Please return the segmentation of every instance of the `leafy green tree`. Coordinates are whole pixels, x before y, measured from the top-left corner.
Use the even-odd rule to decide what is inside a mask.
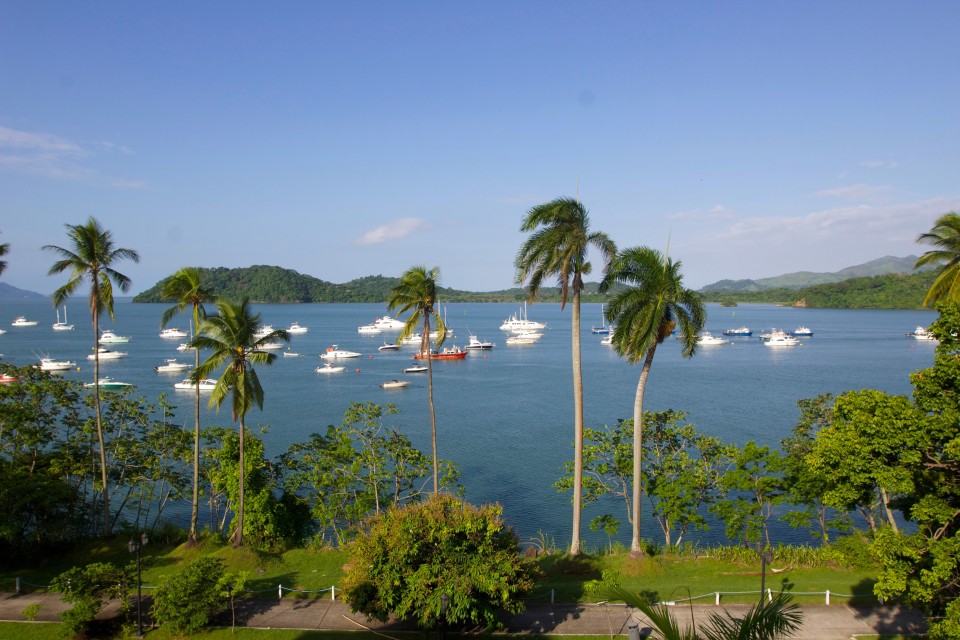
[[[635,395],[633,408],[634,442],[633,447],[634,455],[632,508],[634,513],[631,548],[631,554],[642,554],[640,522],[642,488],[643,414],[643,402],[646,384],[657,348],[678,325],[681,333],[682,355],[689,358],[696,352],[697,335],[704,325],[706,314],[702,301],[696,292],[683,286],[680,261],[675,262],[647,246],[625,249],[617,255],[600,286],[601,292],[614,291],[607,307],[607,318],[615,327],[612,338],[612,343],[618,354],[627,358],[632,365],[644,360]]]
[[[2,243],[0,246],[0,257],[7,255],[9,251],[9,243]],[[7,266],[7,261],[0,261],[0,276],[4,272]]]
[[[911,374],[915,411],[913,420],[900,422],[894,425],[896,440],[889,445],[897,448],[903,471],[909,474],[911,481],[903,483],[894,503],[915,526],[911,532],[899,533],[889,528],[878,531],[873,548],[883,565],[874,591],[878,596],[903,598],[911,605],[923,608],[930,617],[929,637],[938,640],[960,637],[960,492],[960,346],[960,307],[955,303],[942,303],[938,308],[941,316],[930,328],[939,341],[932,367]]]
[[[911,476],[908,466],[920,462],[918,453],[905,445],[904,437],[910,432],[907,428],[916,418],[914,409],[908,398],[871,390],[845,392],[835,398],[829,426],[819,431],[813,450],[805,457],[810,470],[828,484],[822,498],[828,506],[843,510],[859,509],[872,529],[876,528],[874,510],[878,506],[886,524],[896,530],[898,526],[890,505],[896,495],[912,491]]]
[[[475,507],[447,494],[435,494],[426,502],[391,508],[369,519],[367,528],[349,545],[351,564],[344,579],[344,593],[351,610],[384,621],[391,615],[430,627],[441,620],[443,597],[449,601],[443,622],[454,624],[467,623],[498,626],[498,610],[518,613],[524,609],[523,598],[533,586],[527,565],[518,553],[518,540],[514,532],[503,523],[499,505]]]
[[[646,598],[616,585],[603,588],[604,597],[612,601],[621,601],[641,611],[650,622],[654,630],[653,638],[660,640],[774,640],[791,637],[799,631],[802,623],[802,613],[798,605],[791,602],[789,594],[781,592],[768,601],[754,605],[742,616],[734,615],[725,610],[721,613],[711,613],[706,624],[699,627],[682,625],[674,618],[671,607],[661,604],[653,604]]]
[[[822,394],[812,399],[803,399],[798,402],[801,417],[789,436],[781,441],[784,458],[784,487],[787,492],[786,503],[801,507],[785,514],[782,519],[795,528],[808,527],[813,535],[819,538],[822,544],[828,544],[830,530],[847,531],[852,527],[848,513],[845,509],[831,509],[826,502],[826,495],[830,488],[828,479],[808,463],[808,456],[813,452],[819,432],[831,424],[833,398],[831,394]]]
[[[430,358],[430,350],[431,319],[435,319],[437,331],[436,343],[438,347],[446,340],[446,328],[437,308],[437,289],[440,277],[439,266],[429,270],[423,265],[411,267],[404,273],[398,285],[392,290],[386,304],[390,310],[399,309],[399,313],[411,312],[398,338],[398,342],[416,332],[419,327],[421,331],[421,345],[419,354],[427,359],[428,387],[428,399],[430,418],[433,468],[433,490],[435,494],[439,492],[439,470],[437,448],[436,420],[433,393],[432,358]]]
[[[591,232],[588,212],[579,200],[571,198],[558,198],[550,202],[535,206],[528,211],[521,225],[521,231],[531,233],[517,252],[515,263],[517,284],[527,283],[530,301],[535,302],[545,280],[555,278],[561,295],[561,310],[571,301],[571,342],[574,412],[574,468],[572,537],[569,555],[575,556],[580,554],[580,528],[582,504],[584,411],[580,337],[581,325],[580,309],[582,292],[584,288],[583,277],[592,273],[592,265],[587,259],[587,251],[592,248],[601,253],[605,273],[616,252],[615,243],[603,232]]]
[[[170,627],[176,632],[182,634],[195,634],[208,625],[213,616],[226,608],[229,604],[233,594],[242,590],[245,582],[245,575],[232,575],[226,572],[222,559],[206,556],[198,559],[185,566],[167,579],[157,588],[151,611],[156,621],[161,625]]]
[[[107,311],[112,321],[114,317],[113,292],[114,283],[123,292],[128,290],[131,282],[129,278],[115,269],[114,265],[124,258],[139,263],[139,255],[135,250],[115,247],[111,232],[103,228],[96,219],[91,216],[85,225],[66,225],[68,238],[71,242],[70,249],[48,244],[42,248],[61,256],[50,269],[48,275],[70,272],[69,281],[53,293],[53,306],[58,307],[86,281],[90,282],[89,304],[93,328],[94,380],[93,391],[95,400],[96,424],[100,457],[104,526],[104,536],[108,538],[112,534],[108,484],[108,473],[100,405],[99,366],[99,319],[102,312]]]
[[[915,264],[915,268],[933,265],[942,267],[940,273],[929,289],[923,301],[924,306],[929,306],[942,300],[954,302],[960,301],[960,214],[951,211],[939,217],[929,232],[921,233],[916,242],[932,245],[934,248],[920,256]]]
[[[238,495],[234,532],[232,538],[235,547],[243,546],[244,516],[244,462],[245,416],[254,404],[262,409],[264,394],[254,365],[270,365],[277,356],[261,348],[265,345],[278,340],[289,342],[289,333],[285,330],[275,330],[259,337],[258,332],[261,326],[260,315],[252,312],[248,298],[237,303],[221,299],[217,303],[219,315],[206,318],[199,327],[196,335],[190,343],[192,348],[210,350],[208,358],[195,369],[192,378],[195,382],[206,377],[226,362],[226,367],[212,390],[209,406],[219,409],[229,393],[231,397],[232,419],[238,423],[239,438]]]
[[[194,267],[184,267],[165,280],[161,292],[161,299],[176,301],[173,306],[164,311],[161,321],[161,326],[165,326],[176,314],[184,312],[189,306],[191,313],[191,328],[196,329],[207,316],[204,304],[215,301],[214,290],[204,283],[201,270]],[[188,535],[188,544],[196,544],[197,536],[199,501],[200,433],[200,400],[201,394],[199,384],[194,391],[194,424],[193,477],[190,527]],[[200,366],[200,349],[194,349],[195,361],[195,369]]]
[[[722,477],[721,486],[728,496],[714,504],[709,509],[725,523],[727,537],[731,540],[739,539],[746,543],[758,543],[762,541],[767,547],[771,546],[768,524],[776,505],[784,500],[784,489],[782,477],[783,458],[777,450],[748,441],[742,448],[736,449],[731,466]]]
[[[130,568],[119,568],[110,563],[92,563],[82,567],[75,567],[55,577],[50,586],[51,591],[61,594],[62,600],[74,606],[60,615],[67,635],[71,637],[86,637],[88,629],[107,600],[119,599],[121,603],[127,603],[127,586],[130,580]]]

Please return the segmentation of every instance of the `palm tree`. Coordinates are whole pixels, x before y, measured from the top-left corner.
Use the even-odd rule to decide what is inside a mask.
[[[917,239],[917,243],[925,243],[936,247],[917,258],[914,269],[929,265],[942,265],[941,272],[929,289],[923,301],[923,306],[929,306],[943,299],[956,301],[960,296],[960,214],[951,211],[939,217],[929,232],[921,234]]]
[[[179,270],[164,283],[160,296],[162,300],[172,300],[176,303],[164,312],[161,321],[163,327],[177,314],[191,308],[191,322],[194,329],[198,328],[207,315],[203,303],[216,300],[212,289],[203,285],[200,269],[192,267],[186,267]],[[188,543],[195,544],[197,540],[197,533],[199,498],[200,413],[200,390],[198,385],[195,391],[195,419],[193,465],[193,484],[191,517]],[[195,368],[200,367],[199,350],[195,348]]]
[[[578,200],[570,198],[560,198],[534,207],[527,213],[520,230],[532,233],[518,251],[515,262],[517,284],[529,281],[529,300],[533,302],[545,279],[556,278],[561,294],[561,309],[565,308],[567,301],[571,300],[572,316],[572,358],[574,405],[575,446],[573,501],[573,533],[569,555],[575,556],[580,553],[580,530],[583,462],[583,393],[580,338],[580,302],[584,276],[591,273],[592,265],[587,260],[587,250],[592,247],[600,251],[606,270],[616,253],[615,243],[602,232],[590,232],[588,212]]]
[[[741,617],[735,616],[724,610],[723,614],[710,612],[706,622],[697,629],[695,621],[688,627],[680,625],[673,615],[670,606],[662,604],[653,604],[641,597],[619,586],[603,589],[604,597],[610,601],[622,601],[643,613],[654,628],[653,638],[660,640],[728,640],[735,639],[750,640],[757,639],[772,640],[791,637],[799,631],[802,623],[802,613],[798,605],[792,602],[789,594],[782,591],[770,599],[754,605]]]
[[[634,247],[619,253],[601,284],[600,291],[607,292],[616,284],[626,285],[611,297],[607,305],[607,318],[615,327],[611,342],[619,355],[625,356],[633,364],[643,361],[633,407],[633,457],[632,533],[631,553],[636,556],[642,553],[640,533],[642,481],[643,411],[644,391],[657,347],[665,340],[678,324],[681,332],[682,352],[683,357],[691,357],[696,351],[698,334],[707,319],[701,297],[694,291],[683,287],[679,261],[674,262],[655,250],[645,247]]]
[[[4,243],[0,245],[0,257],[6,255],[9,251],[9,243]],[[0,275],[5,271],[7,265],[7,261],[0,261]]]
[[[398,339],[399,342],[419,329],[421,333],[420,357],[426,357],[428,378],[428,400],[430,416],[432,444],[433,482],[434,495],[439,491],[435,409],[433,397],[432,361],[430,354],[431,317],[435,319],[438,336],[436,342],[439,347],[446,338],[446,327],[437,310],[437,289],[440,278],[439,266],[429,270],[424,265],[411,267],[403,274],[398,285],[392,289],[387,301],[388,310],[399,309],[398,315],[410,311],[411,315],[407,319]]]
[[[106,453],[103,434],[99,386],[99,355],[98,351],[100,314],[106,309],[112,321],[114,317],[113,283],[123,292],[127,291],[131,283],[130,278],[114,269],[112,265],[125,258],[139,263],[139,255],[135,250],[115,247],[111,232],[101,227],[98,221],[91,216],[85,225],[65,225],[71,244],[70,249],[47,244],[43,249],[51,251],[62,257],[49,269],[48,276],[70,270],[69,281],[53,293],[53,306],[58,307],[88,279],[90,283],[89,303],[94,337],[94,398],[101,471],[104,517],[104,537],[112,536],[112,529],[107,481]]]
[[[239,459],[237,516],[232,540],[235,548],[243,545],[245,462],[245,416],[254,403],[262,410],[264,395],[263,390],[253,365],[263,364],[270,365],[277,356],[261,348],[268,343],[278,340],[289,342],[290,337],[286,330],[275,330],[266,334],[257,334],[261,327],[260,314],[253,314],[250,308],[249,298],[244,297],[239,304],[222,299],[217,301],[219,315],[207,317],[199,326],[190,346],[196,350],[207,349],[212,354],[195,369],[191,377],[197,383],[223,364],[227,364],[211,394],[209,406],[219,409],[229,393],[232,397],[232,419],[239,424]]]

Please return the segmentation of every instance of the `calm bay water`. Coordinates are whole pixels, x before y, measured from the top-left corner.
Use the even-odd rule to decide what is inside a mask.
[[[543,532],[561,547],[569,545],[571,509],[568,494],[557,494],[551,485],[562,475],[564,462],[572,458],[572,377],[570,369],[570,312],[552,303],[528,307],[529,318],[549,323],[542,341],[532,346],[507,346],[498,325],[519,308],[512,304],[449,304],[446,321],[456,332],[452,343],[464,345],[470,332],[497,344],[492,351],[470,353],[465,360],[435,362],[434,376],[439,455],[460,465],[467,499],[475,503],[498,501],[524,541]],[[751,440],[774,446],[790,432],[798,417],[796,401],[823,393],[868,388],[909,395],[909,372],[932,365],[935,344],[907,339],[904,334],[934,321],[937,314],[928,311],[822,310],[755,305],[728,308],[708,304],[707,329],[715,334],[746,324],[757,334],[774,327],[790,331],[803,324],[816,332],[796,348],[766,348],[758,338],[733,338],[732,344],[701,348],[693,359],[682,359],[676,339],[659,346],[647,388],[645,408],[683,410],[698,430],[738,444]],[[339,424],[350,402],[394,403],[401,411],[387,424],[407,434],[426,453],[430,449],[426,378],[399,373],[411,361],[414,346],[383,354],[377,347],[396,338],[395,332],[363,337],[355,329],[386,312],[382,304],[312,304],[304,305],[257,305],[265,322],[282,329],[297,321],[310,332],[293,336],[290,349],[301,357],[278,357],[274,365],[257,369],[265,389],[265,408],[251,412],[247,423],[268,425],[267,454],[273,456],[331,424]],[[172,389],[184,374],[158,374],[152,369],[169,357],[192,363],[192,353],[177,353],[179,341],[159,338],[159,319],[167,305],[116,303],[116,322],[101,325],[131,338],[129,343],[110,347],[130,354],[122,360],[101,362],[101,374],[134,384],[150,400],[166,392],[179,407],[178,420],[192,428],[191,393]],[[36,364],[40,354],[77,361],[80,369],[63,375],[89,383],[93,364],[85,359],[94,338],[83,295],[67,305],[74,332],[54,332],[49,327],[55,319],[50,301],[4,301],[0,309],[0,350],[4,362],[19,365]],[[630,416],[640,367],[625,363],[589,329],[600,322],[600,304],[585,304],[582,310],[582,349],[586,424],[596,428]],[[344,361],[348,371],[334,375],[315,374],[320,354],[333,344],[363,354],[361,358]],[[589,520],[607,510],[623,521],[622,505],[615,501],[585,510],[582,537],[594,546],[606,540],[588,530]],[[778,542],[807,542],[808,534],[779,524],[772,533]],[[227,405],[221,414],[207,409],[204,424],[231,425]],[[711,543],[724,541],[721,524],[708,533],[692,532],[692,538]],[[406,389],[382,390],[379,384],[398,376],[412,381]],[[35,328],[14,328],[9,324],[19,314],[41,323]],[[659,530],[653,519],[643,518],[644,533],[660,542]],[[185,316],[169,325],[188,328]],[[619,538],[630,540],[626,522]]]

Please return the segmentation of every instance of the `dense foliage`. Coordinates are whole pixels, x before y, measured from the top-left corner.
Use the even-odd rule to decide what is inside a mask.
[[[908,275],[892,274],[870,277],[855,278],[836,283],[816,285],[796,289],[778,288],[747,292],[713,291],[703,293],[705,300],[712,302],[739,302],[772,303],[820,308],[921,308],[926,294],[936,275],[932,270]]]
[[[524,609],[523,598],[533,586],[528,567],[519,554],[517,536],[502,522],[500,506],[475,507],[447,494],[438,494],[419,504],[392,508],[370,519],[367,527],[350,546],[351,562],[344,583],[345,597],[353,611],[381,620],[391,615],[415,621],[423,627],[433,626],[442,620],[447,623],[467,623],[498,626],[497,612],[500,608],[515,614]]]
[[[234,593],[238,593],[243,587],[245,577],[231,575],[226,572],[222,560],[211,557],[202,557],[183,567],[169,578],[156,590],[151,611],[155,620],[162,625],[168,625],[178,633],[194,633],[205,627],[214,615],[226,608]]]

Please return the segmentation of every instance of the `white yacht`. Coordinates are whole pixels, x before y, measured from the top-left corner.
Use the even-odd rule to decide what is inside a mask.
[[[360,334],[373,335],[381,333],[382,329],[378,327],[374,324],[369,324],[360,326],[357,329]]]
[[[262,325],[254,334],[255,339],[260,339],[265,337],[274,331],[273,325]]]
[[[18,316],[11,324],[11,326],[18,327],[32,327],[37,325],[39,321],[29,320],[24,316]]]
[[[469,350],[488,350],[494,348],[494,343],[487,341],[482,341],[475,335],[469,335],[469,341],[465,348]]]
[[[105,344],[110,344],[125,343],[129,342],[130,338],[128,337],[118,335],[111,331],[102,331],[101,336],[99,342]]]
[[[179,328],[163,328],[159,334],[160,339],[161,338],[169,339],[174,338],[184,338],[188,336],[187,332]]]
[[[937,341],[936,337],[926,328],[922,326],[918,325],[915,330],[911,333],[907,335],[917,340],[928,341]]]
[[[308,328],[303,326],[296,322],[293,322],[287,330],[290,334],[300,334],[308,332],[309,330]]]
[[[378,317],[373,324],[377,328],[381,330],[401,330],[405,327],[405,322],[387,315],[380,317]]]
[[[361,354],[357,352],[339,349],[338,345],[334,345],[326,349],[326,353],[320,354],[320,358],[330,360],[339,359],[358,358]]]
[[[40,370],[47,371],[60,371],[72,369],[76,366],[76,362],[67,360],[57,360],[47,357],[42,357],[38,366]]]
[[[526,306],[525,302],[520,314],[514,314],[509,317],[501,324],[500,329],[504,331],[508,331],[514,333],[521,333],[544,329],[546,324],[529,320],[527,317]]]
[[[339,373],[345,371],[345,366],[341,365],[334,366],[331,362],[327,362],[324,366],[318,367],[315,370],[316,373],[324,374],[328,374]]]
[[[801,342],[795,337],[781,330],[774,329],[764,341],[764,346],[775,347],[797,346]]]
[[[697,346],[710,346],[727,344],[728,341],[722,338],[713,335],[709,332],[702,332],[697,338]]]
[[[57,320],[52,326],[53,331],[65,331],[74,329],[74,325],[68,324],[66,308],[65,304],[63,308],[64,312],[64,317],[63,321],[60,320],[59,309],[57,311]]]
[[[192,365],[185,363],[181,363],[174,359],[166,359],[164,363],[155,367],[155,371],[162,373],[173,372],[178,372],[190,369]]]
[[[195,390],[199,387],[199,391],[211,391],[216,387],[217,381],[213,379],[206,378],[199,380],[198,384],[189,379],[185,379],[180,382],[174,384],[174,388],[180,390]]]
[[[114,351],[105,347],[101,346],[97,348],[97,354],[91,354],[87,356],[87,360],[91,360],[99,359],[99,361],[120,359],[128,355],[127,352]]]
[[[101,389],[114,390],[118,390],[134,386],[130,383],[124,382],[114,380],[108,377],[102,377],[96,383],[88,383],[84,384],[84,388],[92,388],[97,385]]]

